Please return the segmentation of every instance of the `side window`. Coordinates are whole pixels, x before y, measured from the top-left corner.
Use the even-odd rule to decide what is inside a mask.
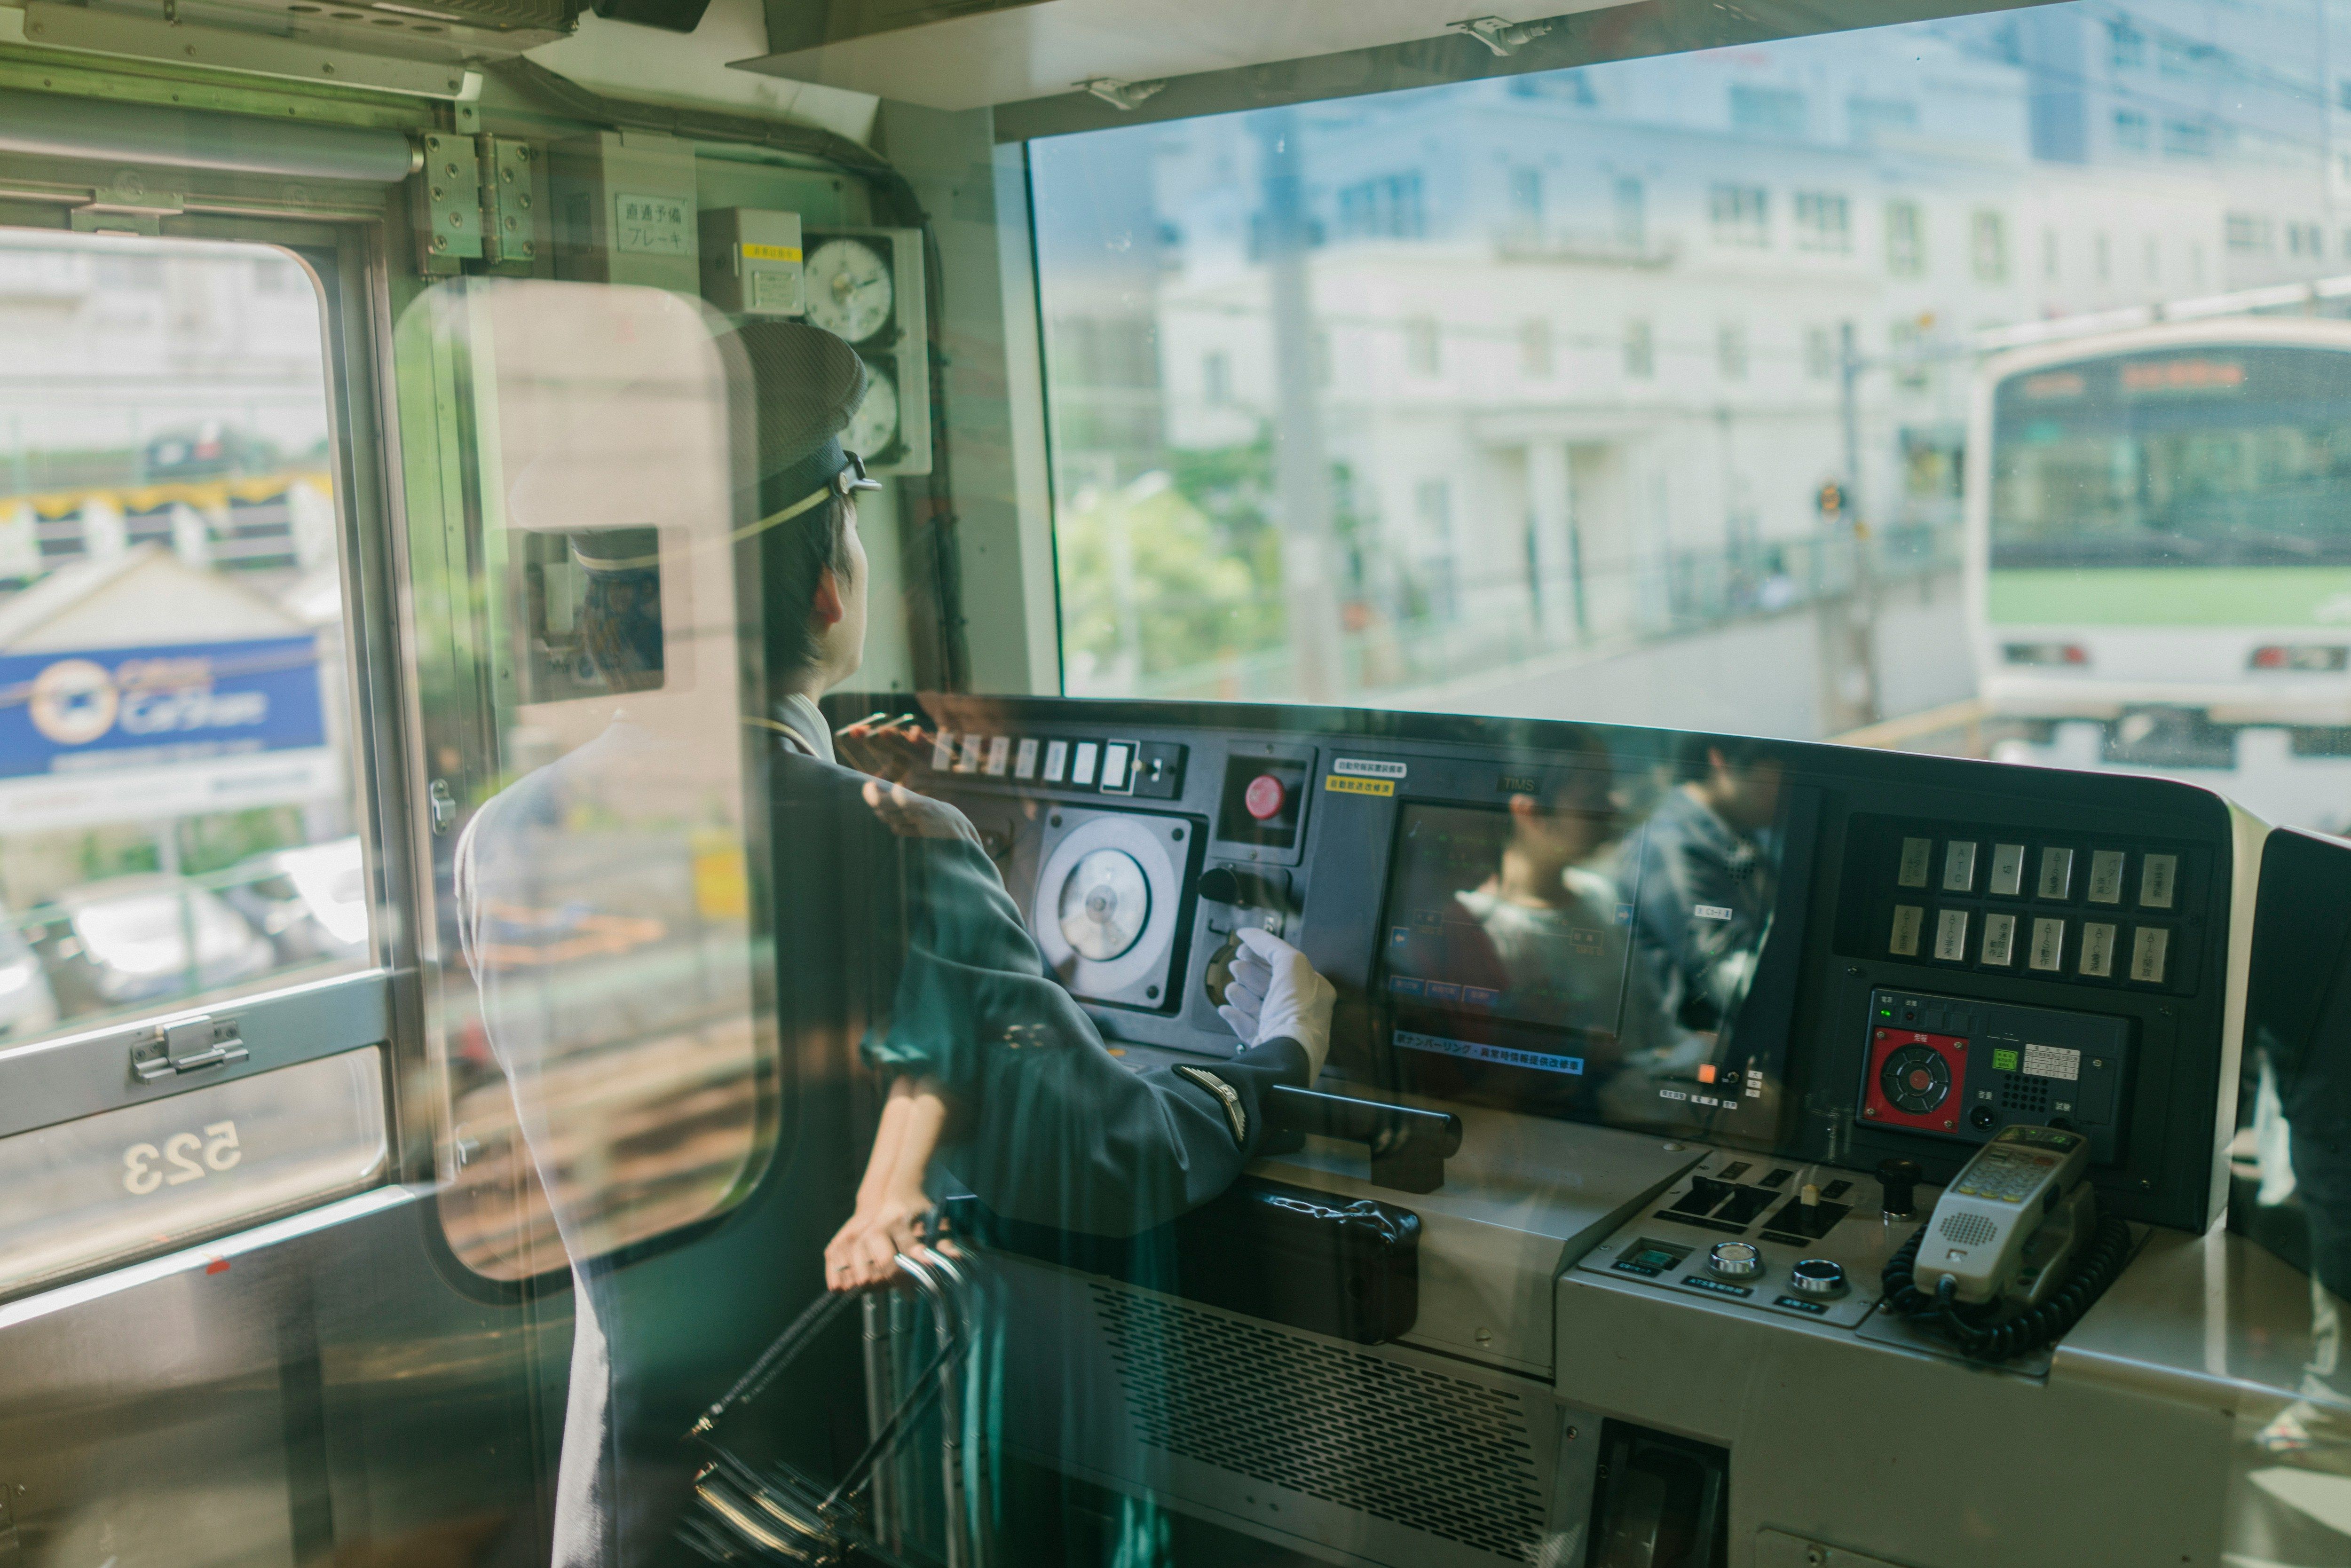
[[[302,264],[269,246],[0,230],[0,306],[9,352],[0,384],[0,1048],[369,967],[374,960],[358,781],[320,295]]]

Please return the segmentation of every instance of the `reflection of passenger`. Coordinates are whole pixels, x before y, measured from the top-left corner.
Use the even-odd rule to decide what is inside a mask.
[[[1778,811],[1783,768],[1776,743],[1762,739],[1691,737],[1687,762],[1699,776],[1667,791],[1638,836],[1622,880],[1635,891],[1635,956],[1672,1017],[1690,1030],[1718,1030],[1746,992],[1772,906],[1777,876],[1765,841]]]
[[[1478,886],[1453,895],[1491,952],[1491,970],[1506,995],[1499,1010],[1527,1021],[1592,1030],[1617,1031],[1617,999],[1623,988],[1625,943],[1614,918],[1614,883],[1584,864],[1602,848],[1609,827],[1609,775],[1592,768],[1555,774],[1543,795],[1517,794],[1509,801],[1510,829],[1494,871]],[[1464,983],[1473,983],[1482,966],[1465,953],[1450,967]]]

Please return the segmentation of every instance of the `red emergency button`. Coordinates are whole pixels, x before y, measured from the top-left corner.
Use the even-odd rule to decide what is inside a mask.
[[[1281,779],[1270,773],[1258,775],[1247,787],[1244,796],[1244,806],[1251,817],[1260,821],[1271,821],[1281,813],[1286,800],[1286,790]]]

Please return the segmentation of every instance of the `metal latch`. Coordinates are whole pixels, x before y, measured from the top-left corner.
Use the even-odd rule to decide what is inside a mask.
[[[139,1082],[154,1082],[183,1073],[225,1066],[246,1060],[249,1053],[241,1038],[237,1019],[200,1015],[167,1021],[133,1039],[130,1055],[131,1073]]]

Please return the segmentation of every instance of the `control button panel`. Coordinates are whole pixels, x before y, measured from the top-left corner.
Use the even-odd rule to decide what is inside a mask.
[[[1764,1313],[1781,1321],[1797,1319],[1850,1329],[1861,1323],[1875,1304],[1876,1281],[1886,1254],[1908,1237],[1912,1227],[1881,1222],[1882,1193],[1874,1177],[1823,1166],[1759,1166],[1752,1157],[1715,1150],[1653,1205],[1579,1260],[1570,1278],[1599,1277],[1621,1285]],[[1937,1194],[1922,1186],[1915,1200],[1922,1214],[1930,1208]]]
[[[1868,1052],[1858,1112],[1864,1123],[1984,1143],[2010,1124],[2046,1125],[2078,1131],[2091,1139],[2093,1163],[2112,1165],[2121,1157],[2127,1108],[2126,1093],[2132,1043],[2130,1019],[1880,988],[1871,994]]]
[[[1069,790],[1171,800],[1181,797],[1188,747],[1183,743],[1038,737],[941,728],[934,737],[929,760],[932,772],[1045,785]]]
[[[1841,919],[1839,947],[1849,955],[2102,987],[2193,993],[2195,943],[2189,939],[2202,883],[2202,852],[2176,846],[2105,841],[2085,833],[2043,843],[1956,823],[1899,823],[1879,817],[1855,836],[1844,878],[1852,913]]]

